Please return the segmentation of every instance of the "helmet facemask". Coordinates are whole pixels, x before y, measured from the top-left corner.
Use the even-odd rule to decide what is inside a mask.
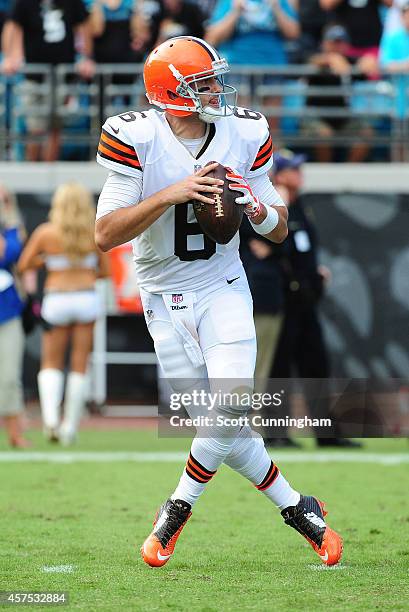
[[[212,62],[212,68],[184,77],[173,64],[169,64],[169,68],[172,74],[179,83],[173,93],[176,98],[182,98],[190,101],[191,105],[187,106],[178,103],[162,105],[152,101],[162,107],[179,111],[197,112],[201,120],[207,123],[212,123],[223,117],[228,116],[233,114],[237,104],[237,90],[232,86],[225,84],[223,75],[229,71],[229,67],[225,59],[221,59]],[[222,91],[213,93],[209,91],[201,92],[200,90],[202,82],[212,77],[216,78]],[[204,104],[205,99],[211,97],[211,103]]]

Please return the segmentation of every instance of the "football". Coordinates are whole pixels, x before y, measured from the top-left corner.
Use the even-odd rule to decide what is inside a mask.
[[[210,177],[224,180],[223,193],[219,194],[213,194],[205,193],[206,197],[213,197],[214,205],[210,205],[197,201],[192,202],[196,218],[204,233],[214,241],[219,244],[227,244],[234,236],[238,230],[241,224],[244,210],[244,205],[240,205],[236,204],[235,199],[241,195],[238,192],[230,191],[226,177],[227,168],[220,164],[215,169],[206,175]],[[205,165],[216,163],[212,161]]]

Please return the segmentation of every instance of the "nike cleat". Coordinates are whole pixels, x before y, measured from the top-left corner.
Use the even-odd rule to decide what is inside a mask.
[[[327,513],[325,510],[324,503],[312,496],[301,496],[298,504],[287,508],[281,512],[286,524],[294,528],[307,540],[324,563],[329,566],[335,565],[340,561],[343,550],[343,541],[339,534],[326,525],[324,518]]]
[[[141,554],[144,561],[152,567],[160,567],[164,565],[173,554],[176,543],[184,526],[191,515],[191,506],[187,503],[181,500],[174,500],[168,499],[160,508],[154,520],[154,528],[152,532],[145,541],[141,549]]]

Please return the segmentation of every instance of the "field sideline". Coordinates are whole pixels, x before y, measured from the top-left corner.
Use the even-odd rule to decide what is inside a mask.
[[[63,457],[67,451],[46,444],[37,431],[30,434],[36,445],[29,453],[47,453],[40,459],[21,462],[24,452],[9,452],[2,437],[0,444],[2,542],[0,553],[0,590],[69,591],[70,598],[69,610],[196,610],[206,612],[225,610],[385,610],[407,610],[409,598],[408,576],[409,556],[407,537],[409,529],[408,491],[409,487],[408,444],[406,440],[369,440],[363,453],[315,452],[311,441],[304,440],[307,452],[273,452],[284,473],[301,492],[317,494],[327,502],[330,523],[344,535],[345,552],[342,564],[333,569],[324,567],[301,537],[283,524],[281,517],[268,501],[247,482],[227,468],[222,468],[201,499],[179,542],[175,556],[163,569],[153,570],[142,564],[138,548],[150,530],[155,509],[171,491],[179,476],[188,442],[182,439],[158,440],[153,431],[83,431],[78,446],[69,451],[70,461],[49,462],[50,455]],[[88,452],[96,453],[105,460],[92,459]],[[167,461],[160,453],[169,453]]]

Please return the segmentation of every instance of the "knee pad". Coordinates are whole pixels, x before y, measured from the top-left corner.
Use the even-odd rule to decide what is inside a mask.
[[[255,336],[253,338],[230,343],[219,344],[208,349],[204,353],[209,378],[220,378],[233,380],[242,379],[253,380],[257,350]]]

